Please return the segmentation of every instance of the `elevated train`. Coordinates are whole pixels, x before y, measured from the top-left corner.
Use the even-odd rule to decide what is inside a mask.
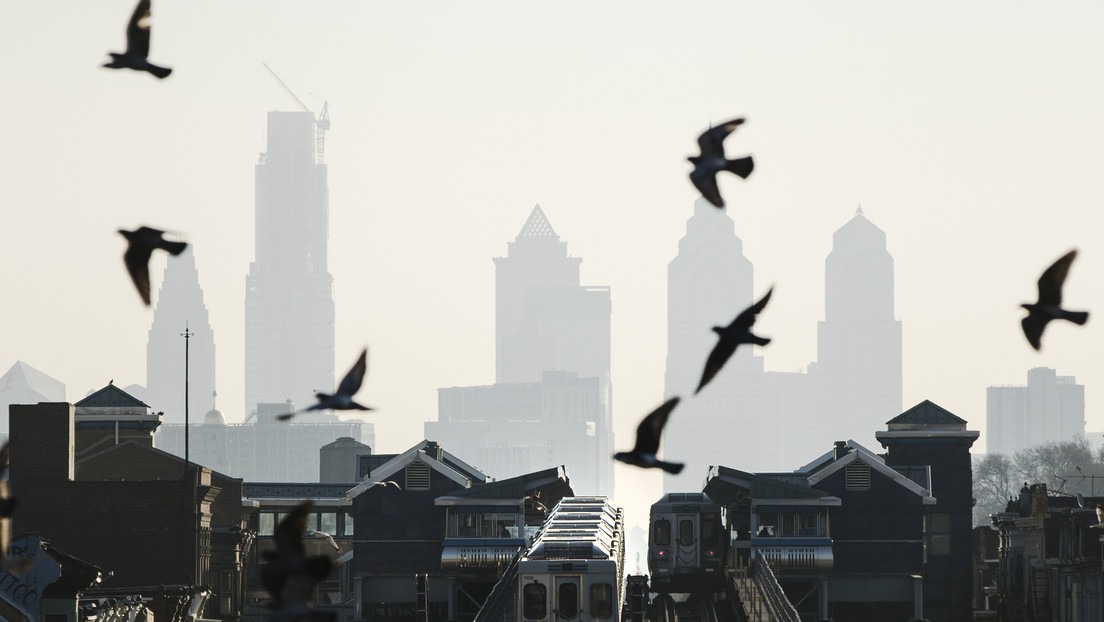
[[[547,518],[536,540],[518,563],[516,622],[619,622],[623,590],[624,546],[623,509],[613,507],[606,497],[568,497],[561,500]]]
[[[728,539],[722,520],[722,506],[703,493],[668,493],[651,506],[648,560],[652,591],[662,594],[710,592],[725,589],[724,561],[727,553]]]

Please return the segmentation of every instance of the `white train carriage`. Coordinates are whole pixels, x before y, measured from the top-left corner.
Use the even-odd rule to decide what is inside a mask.
[[[539,535],[518,565],[518,582],[516,622],[618,622],[621,610],[624,545],[623,510],[613,507],[605,497],[570,497],[564,499],[552,510]]]

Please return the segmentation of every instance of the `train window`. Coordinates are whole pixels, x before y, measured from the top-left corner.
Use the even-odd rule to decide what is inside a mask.
[[[654,544],[661,546],[666,546],[670,545],[671,537],[671,526],[669,521],[665,519],[660,519],[655,522],[654,529]]]
[[[607,618],[612,617],[613,605],[612,586],[608,583],[598,583],[591,586],[590,595],[590,613],[592,617]]]
[[[523,614],[525,618],[531,620],[544,619],[547,614],[547,598],[546,587],[542,584],[536,582],[524,585],[523,594]]]
[[[679,525],[679,544],[685,546],[694,544],[694,524],[692,520],[688,519],[681,519]]]
[[[559,583],[557,598],[557,608],[560,618],[565,619],[572,619],[577,617],[579,613],[578,584],[571,582]]]
[[[702,542],[706,545],[716,545],[719,541],[720,530],[718,517],[711,515],[705,515],[702,519]]]

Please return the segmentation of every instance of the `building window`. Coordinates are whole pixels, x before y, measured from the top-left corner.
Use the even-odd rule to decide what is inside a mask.
[[[344,523],[342,533],[343,536],[354,536],[354,520],[352,514],[348,512],[344,512],[344,517],[343,515]]]
[[[429,465],[420,461],[416,461],[409,464],[405,470],[405,490],[414,491],[425,491],[430,490],[430,469]]]
[[[532,620],[544,619],[547,614],[547,594],[546,587],[542,584],[534,582],[535,583],[526,584],[523,590],[523,614],[525,619]]]
[[[321,531],[332,536],[338,534],[337,525],[337,514],[334,512],[321,512],[319,518],[319,531]]]
[[[268,512],[263,512],[259,514],[258,521],[258,536],[271,536],[274,534],[275,520],[275,514]]]
[[[591,586],[590,595],[590,613],[592,617],[607,618],[612,616],[613,609],[612,586],[608,583],[598,583]]]
[[[654,544],[661,546],[667,546],[670,544],[671,536],[671,525],[669,521],[665,519],[660,519],[655,522],[654,529]]]
[[[927,554],[930,556],[946,556],[950,555],[951,549],[950,524],[951,522],[949,513],[933,513],[926,516],[927,546]]]
[[[845,467],[845,488],[849,491],[869,491],[871,479],[870,470],[870,466],[864,462],[855,461]]]

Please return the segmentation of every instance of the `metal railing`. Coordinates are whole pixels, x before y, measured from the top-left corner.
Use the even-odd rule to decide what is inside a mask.
[[[776,577],[767,560],[759,551],[755,549],[749,567],[739,569],[736,580],[745,612],[749,619],[758,622],[800,622],[800,618],[796,609],[791,603],[778,582]]]
[[[482,606],[477,613],[474,622],[503,622],[506,618],[507,610],[514,601],[517,584],[518,566],[526,551],[526,547],[521,545],[499,580],[495,585]]]

